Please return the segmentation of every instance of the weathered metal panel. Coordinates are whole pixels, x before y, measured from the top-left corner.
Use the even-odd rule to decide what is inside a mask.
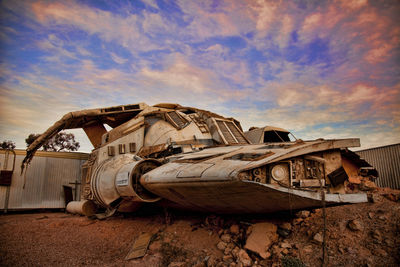
[[[392,145],[374,148],[359,151],[355,152],[358,154],[379,171],[379,177],[376,181],[376,184],[381,187],[389,187],[395,189],[400,189],[400,143]]]
[[[12,210],[25,209],[65,208],[65,202],[64,198],[63,185],[70,186],[75,188],[75,185],[70,183],[80,182],[81,166],[87,158],[87,154],[82,153],[38,152],[33,159],[26,173],[26,179],[20,172],[20,167],[25,154],[23,150],[17,150],[16,165],[11,184],[8,205],[8,209]],[[0,208],[2,211],[5,207],[5,198],[7,187],[0,185]],[[76,201],[80,199],[80,185],[77,185]],[[4,161],[4,151],[0,151],[0,161],[2,165]]]
[[[0,209],[2,209],[3,208],[5,204],[6,194],[7,187],[5,186],[0,186]],[[5,154],[3,153],[4,154],[0,154],[0,169],[3,169],[4,164]]]

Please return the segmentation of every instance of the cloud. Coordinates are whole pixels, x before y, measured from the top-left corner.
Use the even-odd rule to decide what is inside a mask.
[[[256,1],[251,7],[256,13],[256,28],[258,32],[259,35],[264,37],[267,33],[275,19],[276,10],[279,6],[277,4],[271,1]]]
[[[123,64],[127,62],[128,60],[128,59],[120,57],[114,53],[112,51],[110,54],[113,61],[119,64]]]
[[[71,25],[83,30],[91,34],[97,34],[103,39],[108,42],[116,42],[125,47],[138,49],[144,51],[146,51],[159,48],[158,46],[151,42],[140,30],[139,24],[140,20],[137,15],[133,14],[126,16],[117,15],[110,12],[94,8],[72,1],[67,4],[60,2],[45,3],[41,2],[34,2],[32,5],[32,10],[38,22],[47,27],[51,28],[54,24],[59,25]]]
[[[153,8],[159,9],[159,8],[155,0],[143,0],[141,1],[148,5],[152,7]]]
[[[34,1],[3,1],[0,5],[3,20],[1,40],[3,44],[0,89],[0,132],[17,136],[21,140],[27,132],[41,132],[65,113],[72,110],[141,102],[152,104],[159,102],[174,102],[206,109],[239,119],[245,127],[270,124],[294,130],[302,138],[361,136],[369,144],[377,144],[380,137],[389,142],[398,140],[400,119],[399,46],[400,27],[397,16],[400,5],[394,2],[376,3],[362,0],[325,2],[255,1],[177,1],[173,3],[148,0],[139,5],[122,3],[118,5],[107,3],[101,6],[77,1]]]

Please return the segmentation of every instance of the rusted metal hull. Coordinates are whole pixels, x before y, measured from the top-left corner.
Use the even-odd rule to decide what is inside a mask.
[[[169,202],[186,209],[222,213],[260,213],[311,208],[332,205],[367,202],[366,194],[361,192],[374,189],[373,180],[379,175],[370,165],[347,148],[360,146],[360,140],[355,138],[326,140],[322,139],[307,141],[290,137],[290,132],[284,129],[270,126],[251,129],[245,134],[238,121],[207,111],[175,104],[162,104],[151,106],[140,103],[136,104],[80,111],[69,113],[52,126],[28,147],[23,166],[28,165],[36,150],[61,129],[76,128],[83,128],[96,149],[91,154],[89,159],[82,168],[82,199],[90,200],[109,211],[133,211],[138,207],[138,203],[155,202]],[[104,122],[113,128],[105,133]]]
[[[210,181],[204,182],[195,181],[197,182],[173,183],[164,183],[152,184],[146,185],[147,189],[160,196],[177,204],[177,206],[185,209],[228,214],[251,213],[265,213],[288,210],[295,210],[315,208],[323,206],[320,192],[291,189],[279,186],[247,181],[226,181],[214,182]],[[367,202],[367,198],[366,194],[359,194],[325,194],[326,206],[360,203]]]
[[[147,190],[160,197],[176,203],[179,207],[192,210],[221,213],[264,213],[288,210],[295,210],[323,207],[322,194],[325,194],[325,206],[367,202],[367,195],[361,192],[340,194],[319,187],[318,179],[308,179],[301,181],[314,182],[315,186],[300,188],[302,185],[272,183],[272,179],[265,177],[268,167],[278,162],[286,162],[298,158],[307,158],[312,153],[324,153],[333,149],[357,145],[358,140],[352,139],[345,139],[341,140],[321,140],[296,143],[284,143],[278,146],[264,144],[222,147],[205,149],[199,152],[184,155],[143,175],[140,182]],[[326,167],[333,166],[331,161],[315,156],[310,159],[321,160]],[[247,177],[251,168],[251,173],[259,172],[258,176],[252,178]],[[337,154],[328,154],[339,157],[341,153]],[[255,154],[257,157],[247,158]],[[292,173],[295,167],[290,167]],[[321,181],[326,183],[326,177]],[[297,176],[304,173],[300,172]],[[257,180],[256,177],[262,178]]]

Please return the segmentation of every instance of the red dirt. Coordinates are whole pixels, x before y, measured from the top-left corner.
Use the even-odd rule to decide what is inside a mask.
[[[0,215],[0,266],[79,266],[86,265],[109,266],[168,266],[172,261],[177,266],[206,266],[205,261],[210,265],[229,266],[229,262],[222,262],[223,252],[218,250],[216,246],[223,231],[227,232],[232,223],[240,225],[242,236],[250,223],[266,221],[278,224],[285,222],[292,222],[292,231],[286,239],[280,237],[278,242],[270,250],[272,256],[264,261],[253,253],[249,252],[252,262],[262,266],[281,266],[283,256],[280,246],[284,240],[293,246],[284,253],[293,258],[298,258],[307,266],[321,266],[322,245],[313,241],[314,235],[323,229],[322,210],[314,210],[306,219],[297,219],[293,216],[278,214],[264,216],[220,217],[201,214],[185,214],[173,211],[172,225],[165,225],[164,214],[161,210],[150,214],[139,213],[126,218],[119,216],[109,218],[101,221],[59,212],[55,213],[12,214]],[[327,232],[328,266],[400,266],[400,203],[396,198],[396,193],[391,201],[382,196],[389,191],[381,191],[381,195],[372,203],[327,208]],[[143,232],[154,233],[154,238],[145,257],[128,261],[124,260],[135,240]],[[361,224],[362,230],[353,232],[348,226],[349,220],[356,220]],[[240,266],[232,262],[230,266]]]

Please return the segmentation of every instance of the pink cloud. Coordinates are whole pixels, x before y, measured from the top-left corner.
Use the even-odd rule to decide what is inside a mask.
[[[140,49],[145,51],[158,48],[159,47],[149,40],[145,35],[140,32],[138,22],[142,23],[136,15],[131,14],[126,17],[119,16],[107,11],[89,7],[72,1],[66,2],[52,2],[48,3],[42,2],[35,2],[31,4],[33,14],[39,23],[48,27],[51,27],[57,24],[73,25],[91,34],[97,34],[106,41],[115,41],[128,48],[132,47],[136,48],[133,51]],[[144,24],[156,27],[155,22]],[[162,27],[161,23],[158,23],[157,26]],[[154,20],[153,16],[147,19]]]

